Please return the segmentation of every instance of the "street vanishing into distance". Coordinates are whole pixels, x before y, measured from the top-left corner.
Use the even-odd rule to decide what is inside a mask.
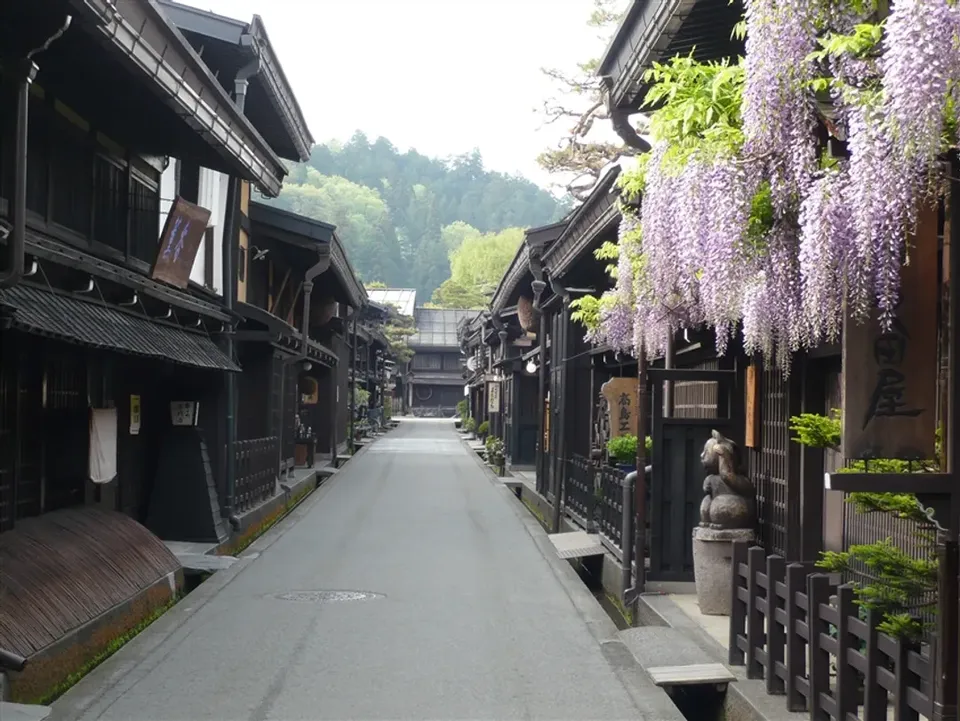
[[[615,635],[615,628],[565,560],[559,560],[536,520],[471,454],[448,421],[411,419],[361,452],[286,519],[247,549],[235,565],[213,576],[55,703],[52,718],[64,721],[196,720],[302,721],[353,719],[472,719],[603,720],[676,718],[667,698],[649,682]]]

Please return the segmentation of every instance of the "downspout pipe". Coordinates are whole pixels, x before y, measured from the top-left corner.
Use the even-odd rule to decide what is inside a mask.
[[[538,431],[539,435],[538,444],[540,451],[537,455],[536,464],[536,485],[538,493],[546,495],[546,460],[546,395],[547,379],[546,362],[547,358],[546,349],[546,343],[548,328],[547,315],[542,309],[542,295],[546,288],[546,283],[539,279],[532,282],[534,297],[533,306],[540,314],[539,325],[538,342],[540,350],[539,356],[538,381],[538,405],[540,409]]]
[[[222,245],[222,262],[224,305],[229,313],[233,316],[237,297],[237,256],[234,251],[239,242],[241,189],[242,180],[239,176],[230,175],[227,194],[227,211],[229,215],[225,224],[226,233]],[[237,396],[236,374],[230,371],[226,378],[226,407],[225,412],[226,438],[226,493],[224,513],[234,530],[239,530],[239,519],[234,512],[236,481],[236,468],[237,420],[236,416]],[[239,70],[234,81],[234,100],[239,112],[244,115],[246,95],[250,79],[261,70],[260,56],[256,56]],[[228,357],[236,362],[233,328],[229,327],[224,339],[224,350]]]
[[[32,59],[47,49],[68,30],[72,22],[72,15],[66,15],[62,26],[40,46],[30,51],[15,69],[17,78],[15,136],[14,181],[13,197],[10,212],[12,219],[12,228],[6,244],[6,261],[4,269],[0,273],[0,288],[11,287],[19,283],[24,274],[25,262],[25,234],[29,120],[29,102],[30,88],[40,68]]]
[[[318,262],[306,270],[303,283],[303,309],[302,314],[303,318],[301,332],[301,347],[293,362],[302,362],[307,360],[308,354],[309,328],[311,299],[315,278],[327,271],[331,264],[331,256],[329,252],[319,254]]]
[[[348,391],[350,395],[349,400],[349,447],[352,453],[355,449],[356,399],[358,378],[357,377],[357,359],[358,357],[357,348],[359,308],[353,311],[353,318],[351,340],[351,360],[349,377],[350,381]]]
[[[555,295],[559,296],[562,300],[560,335],[562,346],[560,352],[562,392],[557,400],[559,407],[556,414],[562,426],[558,429],[559,448],[553,450],[560,456],[559,471],[555,486],[552,526],[553,533],[559,533],[561,522],[566,470],[566,416],[569,373],[568,362],[569,354],[569,310],[571,297],[569,291],[555,279],[551,278],[551,287]]]

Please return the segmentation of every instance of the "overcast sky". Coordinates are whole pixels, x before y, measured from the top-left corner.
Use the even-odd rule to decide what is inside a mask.
[[[382,134],[402,150],[412,147],[429,156],[448,156],[480,148],[487,168],[524,175],[545,187],[551,179],[536,166],[535,155],[559,137],[561,128],[546,126],[534,111],[553,93],[553,84],[539,72],[542,66],[574,69],[575,63],[600,54],[606,44],[586,22],[592,9],[592,0],[181,0],[190,5],[246,21],[259,13],[306,117],[309,128],[318,143],[334,138],[346,140],[359,128],[373,140]]]

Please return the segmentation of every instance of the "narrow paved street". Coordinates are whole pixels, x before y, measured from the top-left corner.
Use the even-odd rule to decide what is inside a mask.
[[[447,719],[663,719],[665,695],[651,687],[618,642],[605,643],[615,630],[570,568],[555,558],[544,533],[502,485],[492,480],[463,446],[449,422],[409,421],[365,450],[285,521],[249,548],[243,560],[214,576],[56,703],[53,718],[114,720]],[[365,591],[378,596],[360,600],[317,601],[314,591]]]

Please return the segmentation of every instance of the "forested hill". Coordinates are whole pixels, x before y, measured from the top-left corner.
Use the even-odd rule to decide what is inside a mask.
[[[449,255],[464,237],[481,233],[494,233],[510,227],[532,227],[556,221],[567,211],[567,204],[528,180],[485,170],[478,151],[446,160],[429,158],[413,150],[401,153],[384,137],[372,142],[359,131],[345,144],[335,142],[314,146],[309,163],[293,165],[280,197],[273,202],[289,210],[335,224],[354,267],[365,283],[378,281],[394,287],[416,287],[419,302],[428,301],[436,288],[450,277]]]

